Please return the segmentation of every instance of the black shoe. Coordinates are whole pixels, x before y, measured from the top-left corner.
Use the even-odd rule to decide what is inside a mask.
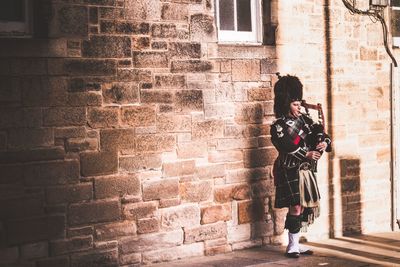
[[[314,252],[312,251],[314,250],[308,249],[305,251],[300,252],[301,255],[313,255]]]
[[[299,258],[300,254],[301,253],[295,252],[291,252],[293,253],[286,253],[285,256],[289,258]]]

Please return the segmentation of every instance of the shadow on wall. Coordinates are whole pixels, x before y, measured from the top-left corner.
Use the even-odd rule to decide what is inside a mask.
[[[340,159],[341,200],[342,202],[342,231],[343,235],[349,235],[360,234],[362,233],[362,229],[361,225],[362,219],[361,193],[360,188],[360,159]]]

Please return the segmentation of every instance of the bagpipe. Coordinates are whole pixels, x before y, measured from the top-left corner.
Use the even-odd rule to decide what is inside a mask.
[[[310,146],[311,150],[317,151],[321,153],[322,155],[323,151],[319,150],[316,149],[316,147],[319,143],[324,141],[325,137],[325,119],[323,111],[322,106],[320,103],[316,104],[312,104],[308,103],[304,100],[302,100],[301,105],[304,107],[306,115],[310,117],[311,118],[310,110],[316,110],[318,114],[318,118],[316,123],[314,123],[311,127],[311,132],[309,136],[307,138],[307,144]],[[316,171],[317,165],[317,161],[311,160],[312,169]]]

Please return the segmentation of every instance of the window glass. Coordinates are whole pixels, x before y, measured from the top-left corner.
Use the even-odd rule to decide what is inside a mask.
[[[220,29],[223,30],[234,30],[234,0],[220,0],[219,2],[219,6],[220,14],[219,12],[220,25]]]
[[[24,12],[25,14],[24,0],[1,0],[0,17],[0,21],[10,21],[21,22],[25,21],[25,19]]]
[[[237,0],[237,30],[240,31],[252,31],[251,14],[251,5],[250,0]]]

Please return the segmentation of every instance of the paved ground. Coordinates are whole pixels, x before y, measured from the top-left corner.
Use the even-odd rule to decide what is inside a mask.
[[[310,247],[316,252],[313,256],[302,256],[298,259],[288,259],[283,255],[284,247],[268,247],[248,249],[220,255],[205,257],[197,257],[170,262],[150,265],[154,267],[238,267],[246,266],[259,267],[305,266],[353,267],[386,266],[400,266],[400,232],[385,233],[347,237],[327,240],[323,242],[313,243],[306,243]]]

